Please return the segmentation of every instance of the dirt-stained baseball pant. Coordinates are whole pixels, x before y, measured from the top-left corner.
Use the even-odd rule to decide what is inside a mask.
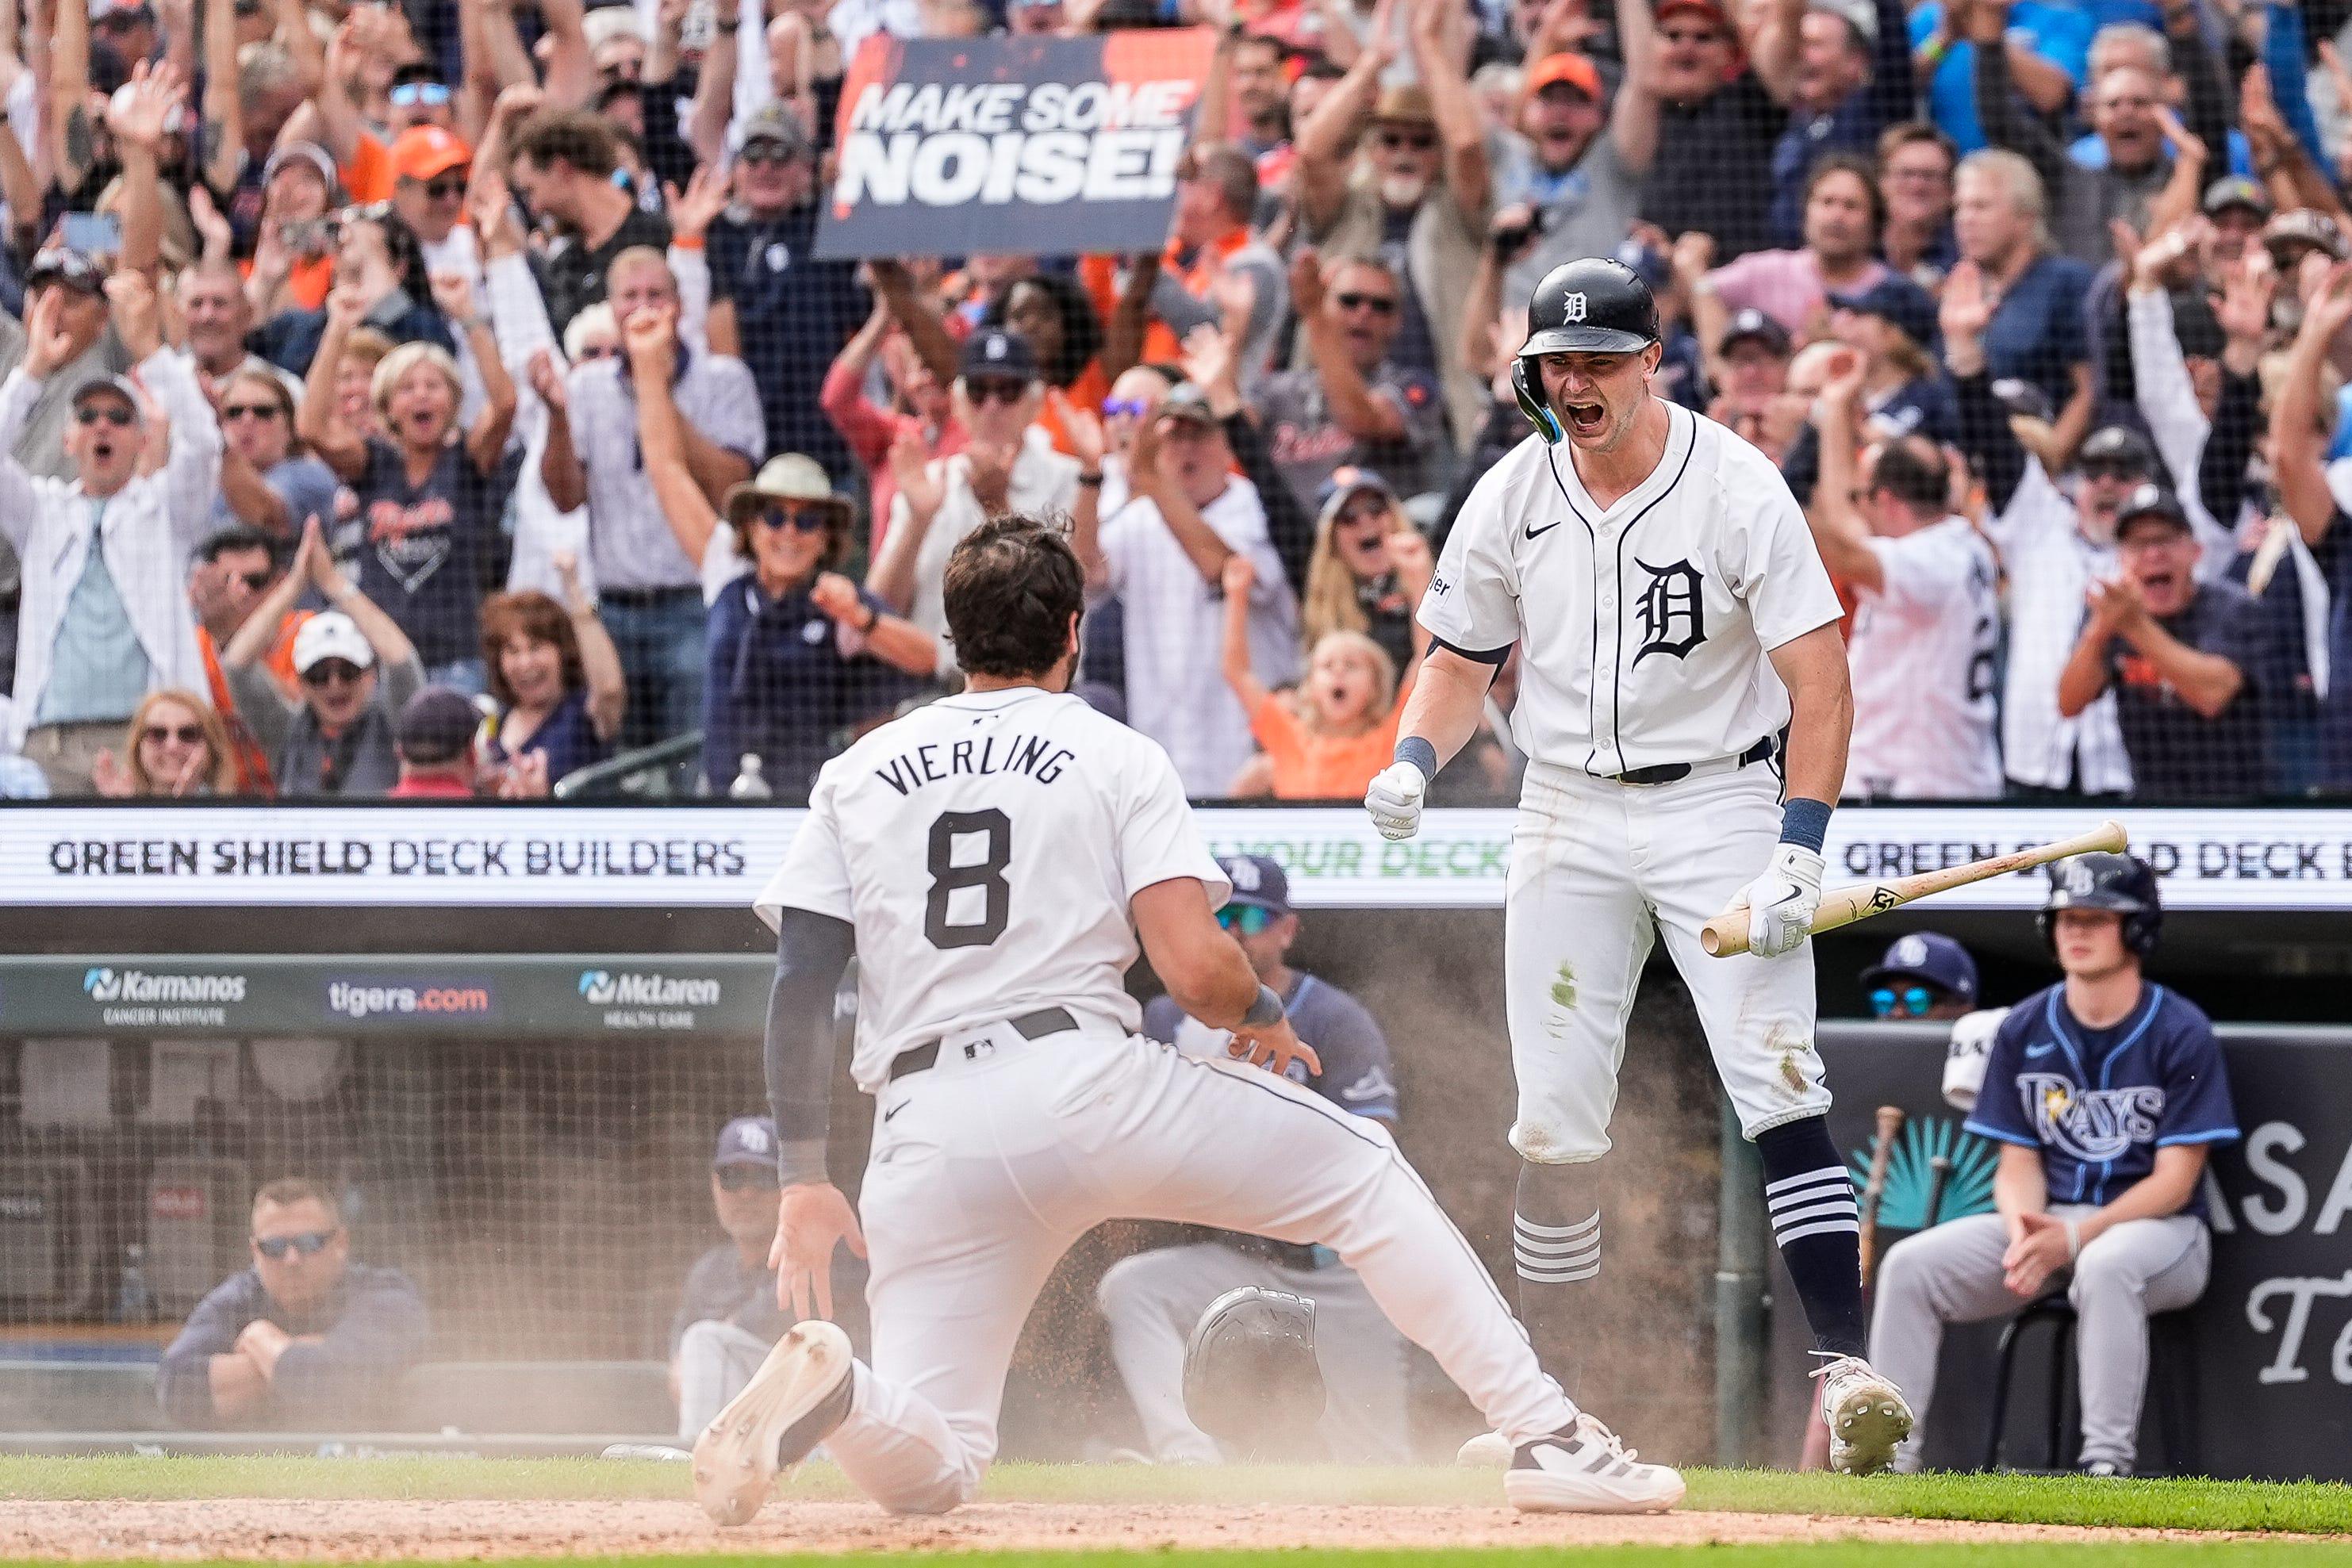
[[[681,1441],[690,1444],[698,1437],[721,1408],[745,1386],[765,1361],[773,1343],[725,1320],[709,1319],[691,1323],[681,1335],[676,1357],[678,1380],[679,1430]]]
[[[2190,1215],[2121,1222],[2084,1245],[2070,1273],[2057,1275],[2078,1315],[2074,1352],[2080,1374],[2083,1463],[2106,1460],[2128,1469],[2133,1464],[2148,1364],[2147,1315],[2189,1305],[2203,1293],[2210,1267],[2210,1236],[2205,1223]],[[2000,1214],[1978,1214],[1948,1221],[1895,1244],[1879,1267],[1868,1346],[1872,1365],[1905,1391],[1917,1418],[1912,1436],[1896,1453],[1895,1469],[1917,1470],[1945,1324],[2006,1317],[2024,1304],[2003,1283],[2007,1226]],[[2091,1206],[2053,1205],[2051,1214],[2075,1218],[2095,1212]]]
[[[1570,1424],[1576,1409],[1539,1367],[1522,1331],[1479,1260],[1381,1127],[1257,1068],[1184,1059],[1171,1048],[1090,1023],[1030,1043],[1005,1023],[944,1038],[934,1067],[885,1085],[859,1205],[870,1255],[873,1361],[856,1365],[852,1413],[826,1440],[827,1452],[859,1488],[892,1511],[940,1512],[971,1498],[995,1450],[1003,1385],[1016,1337],[1047,1274],[1076,1239],[1107,1218],[1154,1218],[1202,1224],[1334,1248],[1397,1328],[1427,1349],[1495,1428],[1516,1443]]]
[[[1596,1160],[1607,1152],[1627,1023],[1655,925],[1692,996],[1718,1073],[1748,1136],[1826,1111],[1831,1102],[1814,1045],[1815,977],[1809,946],[1776,958],[1706,956],[1699,933],[1765,867],[1780,836],[1780,779],[1761,762],[1655,786],[1625,785],[1538,763],[1529,764],[1514,832],[1506,914],[1506,997],[1519,1104],[1508,1141],[1530,1163],[1565,1165]]]
[[[1355,1271],[1337,1263],[1318,1269],[1294,1267],[1214,1241],[1153,1249],[1122,1260],[1103,1275],[1096,1299],[1109,1326],[1113,1357],[1142,1424],[1149,1451],[1162,1463],[1217,1463],[1223,1457],[1216,1441],[1190,1420],[1181,1391],[1188,1339],[1211,1303],[1228,1291],[1247,1286],[1297,1295],[1315,1303],[1315,1351],[1326,1388],[1326,1408],[1318,1428],[1332,1458],[1349,1463],[1411,1463],[1406,1346]]]

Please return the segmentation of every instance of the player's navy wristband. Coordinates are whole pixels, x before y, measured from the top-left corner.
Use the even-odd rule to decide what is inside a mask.
[[[1285,1009],[1280,996],[1268,986],[1261,984],[1255,1000],[1241,1020],[1244,1026],[1255,1029],[1269,1027],[1281,1021],[1285,1016]]]
[[[1832,808],[1827,803],[1808,798],[1792,797],[1785,803],[1780,841],[1804,848],[1817,854],[1822,853]]]
[[[1396,741],[1391,761],[1410,763],[1423,773],[1425,780],[1433,780],[1440,766],[1433,744],[1425,738],[1416,736],[1402,736]]]

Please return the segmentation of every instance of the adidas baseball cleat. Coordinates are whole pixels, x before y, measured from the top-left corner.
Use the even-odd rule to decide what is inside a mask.
[[[719,1525],[740,1525],[751,1520],[767,1499],[777,1479],[802,1462],[848,1416],[855,1387],[851,1346],[845,1333],[834,1323],[814,1320],[797,1324],[779,1341],[751,1381],[716,1416],[693,1449],[695,1495],[706,1513]]]
[[[1637,1513],[1668,1511],[1685,1497],[1684,1479],[1671,1467],[1641,1463],[1601,1422],[1586,1413],[1562,1431],[1517,1446],[1504,1479],[1506,1496],[1515,1509],[1529,1512]]]
[[[1916,1418],[1899,1389],[1859,1357],[1843,1356],[1831,1360],[1811,1375],[1822,1381],[1821,1413],[1831,1437],[1831,1469],[1863,1476],[1885,1469],[1893,1461],[1896,1448],[1911,1432]]]

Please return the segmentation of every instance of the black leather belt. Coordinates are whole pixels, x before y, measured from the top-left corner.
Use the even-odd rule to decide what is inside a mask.
[[[1056,1006],[1019,1016],[1005,1020],[1026,1040],[1033,1041],[1061,1032],[1075,1030],[1079,1026],[1068,1009]],[[934,1039],[899,1053],[890,1063],[885,1082],[895,1082],[902,1077],[930,1069],[936,1064],[943,1040]]]
[[[1613,776],[1613,781],[1631,786],[1656,786],[1678,781],[1691,776],[1695,765],[1685,763],[1654,765]],[[1773,755],[1775,737],[1766,736],[1737,758],[1736,766],[1741,768],[1767,760]]]

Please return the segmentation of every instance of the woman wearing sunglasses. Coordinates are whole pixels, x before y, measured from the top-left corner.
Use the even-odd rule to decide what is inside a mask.
[[[1433,573],[1431,549],[1403,513],[1386,480],[1372,471],[1349,465],[1337,470],[1324,488],[1301,605],[1303,642],[1310,650],[1333,632],[1366,634],[1383,650],[1399,671],[1411,669],[1414,656],[1414,613]]]
[[[111,751],[100,751],[93,769],[93,785],[100,795],[114,798],[227,795],[236,789],[236,767],[225,725],[217,715],[195,695],[180,689],[150,692],[133,714],[125,731],[121,762]]]
[[[835,570],[845,553],[855,512],[813,458],[795,453],[771,458],[753,479],[728,490],[722,512],[714,512],[687,462],[683,430],[673,405],[643,421],[641,434],[646,472],[670,527],[684,537],[707,537],[723,518],[750,569],[722,589],[709,610],[703,700],[704,779],[710,792],[726,793],[750,758],[778,799],[804,799],[819,767],[857,730],[887,714],[937,668],[936,642]],[[669,326],[655,313],[644,312],[624,331],[633,364],[657,365],[669,350]]]
[[[221,488],[213,504],[212,525],[216,528],[245,523],[279,538],[290,538],[309,517],[333,517],[338,480],[331,470],[305,449],[295,431],[295,400],[284,382],[273,371],[250,368],[236,372],[215,389],[215,406],[225,440]]]

